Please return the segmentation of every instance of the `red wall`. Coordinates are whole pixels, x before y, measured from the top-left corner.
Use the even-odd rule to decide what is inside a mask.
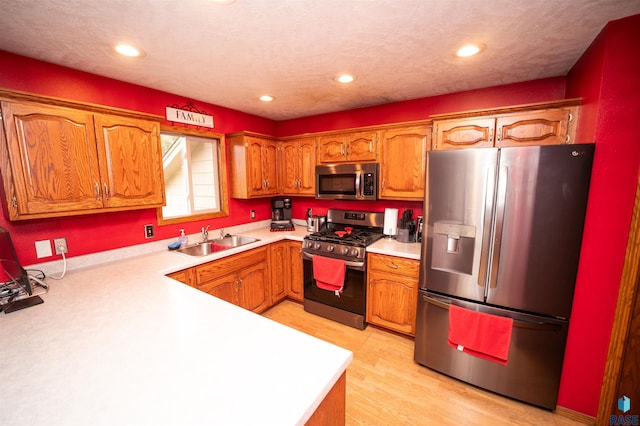
[[[585,106],[580,121],[579,137],[595,140],[596,148],[579,271],[559,398],[559,405],[594,416],[596,415],[623,264],[640,164],[640,137],[637,130],[640,106],[640,57],[625,50],[629,40],[640,40],[640,15],[609,23],[567,76],[567,97],[584,97]]]
[[[282,136],[428,118],[431,114],[561,99],[565,97],[565,80],[567,97],[584,97],[586,106],[582,114],[579,137],[582,142],[595,138],[597,147],[581,263],[560,395],[559,406],[595,416],[623,258],[639,164],[637,136],[631,134],[633,119],[637,121],[638,101],[638,57],[624,56],[622,40],[638,39],[638,18],[612,23],[585,54],[567,78],[560,77],[482,89],[291,120],[279,123],[209,104],[196,103],[197,107],[215,115],[217,133],[247,130]],[[163,115],[165,105],[184,104],[186,100],[181,97],[40,62],[0,51],[0,87],[91,102]],[[155,223],[155,210],[140,211],[10,223],[0,218],[0,225],[11,230],[22,263],[36,263],[34,240],[67,236],[71,253],[76,255],[145,242],[141,226],[146,223]],[[304,198],[293,198],[293,216],[299,218],[305,217],[307,207],[312,207],[315,214],[324,214],[328,207],[382,211],[384,207],[413,208],[416,216],[422,213],[422,203],[386,202],[327,202]],[[231,217],[210,221],[213,228],[248,222],[248,209],[256,209],[259,219],[269,218],[269,200],[248,201],[230,200]],[[157,238],[173,237],[182,226],[157,227]],[[184,224],[187,233],[196,232],[203,223]]]

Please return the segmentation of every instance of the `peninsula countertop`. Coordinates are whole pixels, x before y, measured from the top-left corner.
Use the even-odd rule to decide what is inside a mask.
[[[155,424],[191,425],[196,424],[302,424],[306,422],[344,372],[352,359],[351,352],[235,306],[168,278],[163,274],[192,266],[204,260],[165,250],[69,271],[61,281],[47,280],[51,288],[43,297],[45,303],[0,317],[0,359],[2,363],[0,370],[0,425]],[[286,237],[261,231],[248,233],[263,239],[253,247]],[[300,230],[286,238],[301,239]],[[216,255],[203,259],[210,262]]]

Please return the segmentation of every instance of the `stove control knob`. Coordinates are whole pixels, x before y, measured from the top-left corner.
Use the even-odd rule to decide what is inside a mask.
[[[342,254],[343,254],[347,255],[349,252],[349,248],[346,247],[342,249]]]
[[[359,254],[359,250],[357,248],[353,248],[355,249],[352,249],[351,254],[352,256],[357,257]]]
[[[334,251],[335,247],[334,245],[328,245],[327,250],[327,251],[332,252]]]
[[[321,244],[319,243],[315,243],[314,245],[314,249],[319,250],[321,248]]]

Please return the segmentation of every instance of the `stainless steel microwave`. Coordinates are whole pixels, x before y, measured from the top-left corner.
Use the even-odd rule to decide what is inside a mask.
[[[347,164],[316,165],[316,198],[321,199],[369,200],[377,200],[379,165],[378,163],[351,163]]]

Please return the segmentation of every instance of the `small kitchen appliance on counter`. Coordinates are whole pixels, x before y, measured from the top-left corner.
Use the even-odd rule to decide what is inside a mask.
[[[275,199],[271,201],[272,209],[272,219],[270,229],[270,231],[291,231],[295,229],[292,220],[291,205],[291,201],[288,197],[284,199]]]

